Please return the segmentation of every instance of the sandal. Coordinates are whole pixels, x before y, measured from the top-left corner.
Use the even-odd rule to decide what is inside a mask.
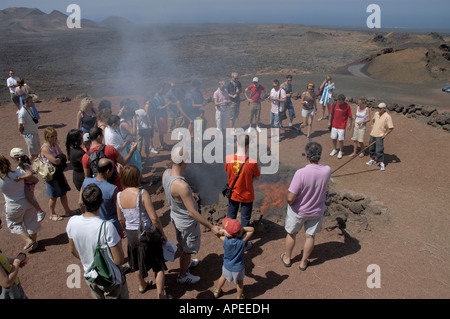
[[[137,291],[141,294],[145,294],[144,293],[151,289],[152,285],[152,282],[151,281],[146,283],[146,288],[145,286],[144,290],[137,289],[139,290]]]
[[[306,265],[307,266],[303,267],[299,266],[299,268],[301,271],[305,271],[308,267],[310,264],[310,260],[308,259],[307,258]]]
[[[285,253],[282,253],[280,256],[282,262],[284,266],[288,268],[292,266],[292,263],[285,263],[284,259],[283,258],[285,255]]]
[[[55,221],[62,221],[63,219],[63,217],[55,214],[56,215],[50,215],[49,218],[50,220]]]
[[[30,239],[27,244],[23,247],[23,250],[26,250],[34,246],[36,243],[34,240]]]
[[[222,290],[218,291],[217,288],[214,288],[213,294],[215,299],[219,298],[223,293],[223,292]]]

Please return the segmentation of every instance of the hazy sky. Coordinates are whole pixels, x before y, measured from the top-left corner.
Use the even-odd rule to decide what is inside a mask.
[[[95,0],[0,0],[0,10],[9,7],[23,7],[38,8],[47,13],[57,10],[67,14],[67,6],[72,3],[80,5],[82,18],[100,21],[109,16],[122,16],[133,22],[142,24],[151,23],[194,22],[217,22],[238,21],[250,23],[288,23],[314,25],[325,25],[366,27],[366,21],[371,13],[367,13],[367,7],[371,4],[377,4],[381,9],[381,28],[445,29],[450,29],[450,0],[302,0],[285,0],[277,1],[257,0],[251,1],[239,0]]]

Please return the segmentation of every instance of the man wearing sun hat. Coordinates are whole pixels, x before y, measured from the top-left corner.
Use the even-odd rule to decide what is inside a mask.
[[[393,122],[391,116],[387,113],[386,104],[381,102],[378,106],[380,110],[376,112],[372,120],[373,125],[371,130],[369,144],[376,143],[369,147],[369,154],[372,159],[365,164],[369,165],[374,165],[378,163],[381,171],[385,171],[384,154],[384,138],[394,129]]]

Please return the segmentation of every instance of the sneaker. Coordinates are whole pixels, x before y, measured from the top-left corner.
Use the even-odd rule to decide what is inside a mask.
[[[385,164],[384,163],[380,163],[380,169],[381,171],[385,171]]]
[[[159,154],[159,150],[158,152],[155,148],[151,148],[151,153],[158,154]]]
[[[200,262],[199,259],[191,259],[189,264],[188,268],[193,268],[197,266],[198,266],[199,262]]]
[[[261,133],[263,131],[258,127],[260,126],[256,126],[256,129],[258,133]]]
[[[42,210],[39,210],[37,214],[37,221],[40,222],[43,220],[44,220],[45,216],[46,216],[46,212]]]
[[[330,154],[330,156],[333,156],[337,154],[337,150],[335,149],[334,148]]]
[[[339,159],[341,159],[343,156],[342,151],[339,151],[337,157]]]
[[[247,241],[246,245],[245,246],[245,251],[246,251],[250,250],[253,246],[253,245],[251,241]]]
[[[293,125],[290,121],[289,126],[290,127],[294,126]]]
[[[375,160],[371,159],[370,161],[366,162],[366,165],[375,165],[377,162]]]
[[[177,283],[180,284],[193,284],[197,283],[200,279],[200,277],[199,276],[195,276],[189,273],[188,273],[183,277],[182,278],[179,274],[177,278]]]
[[[247,133],[251,133],[251,131],[252,127],[250,126],[246,131]]]

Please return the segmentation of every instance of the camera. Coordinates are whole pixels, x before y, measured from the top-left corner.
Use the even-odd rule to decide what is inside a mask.
[[[39,120],[34,116],[32,119],[34,123],[38,124],[39,122]]]

